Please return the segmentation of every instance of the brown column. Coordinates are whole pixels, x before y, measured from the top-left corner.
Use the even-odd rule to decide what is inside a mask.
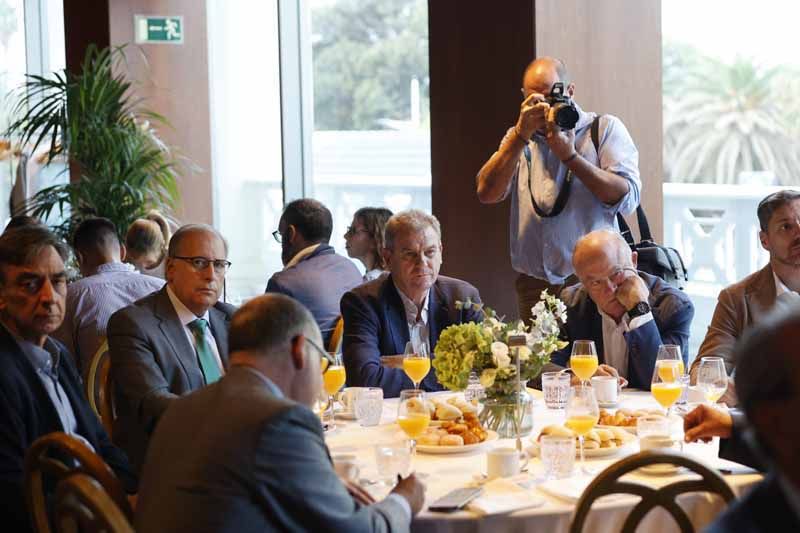
[[[444,247],[443,274],[466,280],[478,287],[485,304],[510,318],[518,316],[514,283],[516,276],[510,265],[509,238],[509,202],[493,205],[480,205],[476,195],[475,176],[482,165],[496,149],[507,128],[515,123],[519,109],[522,71],[534,55],[534,0],[496,3],[449,0],[429,0],[429,19],[431,104],[432,209],[442,224]]]
[[[66,66],[70,72],[77,73],[85,56],[86,50],[89,44],[94,43],[100,48],[107,47],[110,43],[109,20],[109,9],[108,0],[63,0],[65,43]]]

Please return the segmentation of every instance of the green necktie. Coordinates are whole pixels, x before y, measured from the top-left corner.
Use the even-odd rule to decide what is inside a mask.
[[[199,318],[189,324],[189,328],[193,333],[195,339],[198,358],[207,384],[210,384],[220,379],[221,375],[219,366],[209,345],[207,334],[208,323],[205,319]]]

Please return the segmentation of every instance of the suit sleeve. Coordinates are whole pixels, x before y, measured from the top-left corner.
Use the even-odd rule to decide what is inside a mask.
[[[0,391],[0,497],[3,503],[1,514],[4,531],[31,531],[32,526],[29,520],[24,489],[24,456],[28,446],[23,419],[25,415],[19,401],[15,401],[14,391],[9,391],[4,388]]]
[[[343,356],[349,386],[382,387],[385,397],[397,397],[404,388],[413,388],[413,385],[402,369],[387,368],[382,365],[379,337],[380,325],[378,316],[363,299],[352,292],[347,292],[341,300],[341,312],[344,319]]]
[[[253,457],[253,472],[257,497],[264,508],[264,512],[273,515],[283,530],[370,532],[386,532],[409,531],[409,518],[399,503],[390,499],[368,506],[359,506],[349,495],[333,469],[317,418],[305,408],[293,407],[276,416],[262,430]]]
[[[635,329],[624,334],[628,349],[628,379],[631,387],[637,388],[649,391],[659,347],[663,344],[674,344],[680,346],[683,362],[687,365],[688,353],[688,344],[691,322],[694,315],[694,307],[690,300],[682,294],[678,295],[669,294],[670,301],[661,303],[662,308],[661,315],[665,320],[659,321],[653,319]]]
[[[725,459],[743,464],[759,470],[763,472],[766,471],[765,465],[758,458],[757,454],[753,453],[744,440],[743,435],[746,430],[747,423],[743,412],[738,409],[731,409],[730,413],[733,423],[731,439],[720,439],[719,450],[719,456]]]
[[[724,289],[720,292],[710,325],[691,368],[690,372],[694,381],[701,358],[705,356],[718,356],[723,358],[728,374],[732,372],[735,364],[733,358],[733,349],[741,333],[744,329],[743,318],[745,314],[742,307],[744,303],[742,299],[738,304],[729,290]]]
[[[109,353],[111,361],[111,370],[115,385],[120,393],[129,401],[138,417],[138,422],[148,433],[152,432],[158,419],[172,401],[179,397],[169,391],[169,386],[155,359],[151,341],[141,325],[123,309],[112,316],[109,322],[108,331]]]
[[[278,293],[293,297],[293,293],[283,285],[278,282],[273,275],[268,282],[265,293]]]

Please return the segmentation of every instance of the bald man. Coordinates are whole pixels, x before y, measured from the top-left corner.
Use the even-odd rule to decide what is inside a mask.
[[[557,365],[566,366],[571,352],[571,340],[594,339],[600,363],[614,369],[635,388],[649,390],[659,346],[663,344],[674,344],[680,346],[684,365],[687,364],[689,331],[694,312],[693,304],[685,293],[672,287],[659,278],[636,270],[637,254],[631,250],[619,233],[609,230],[597,230],[579,239],[575,247],[572,259],[575,271],[580,283],[562,291],[561,296],[568,308],[565,332],[570,345],[553,355],[551,361]]]
[[[531,316],[531,307],[537,303],[542,289],[557,295],[564,286],[575,282],[571,259],[573,247],[580,237],[596,229],[616,227],[616,213],[630,214],[640,202],[641,183],[638,166],[638,152],[624,124],[617,117],[585,112],[574,102],[578,119],[574,129],[563,130],[555,124],[548,99],[557,83],[562,83],[564,95],[573,98],[575,88],[562,61],[547,56],[532,61],[525,71],[522,82],[523,100],[516,125],[508,129],[498,149],[479,171],[477,178],[477,196],[482,203],[499,203],[511,195],[510,234],[512,266],[519,274],[516,284],[520,317],[527,321]],[[596,129],[596,144],[592,138],[593,124]]]

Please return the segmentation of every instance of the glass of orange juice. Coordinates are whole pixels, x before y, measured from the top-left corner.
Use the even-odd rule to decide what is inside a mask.
[[[594,341],[590,340],[574,340],[570,360],[570,367],[573,372],[581,381],[583,386],[588,386],[588,381],[595,373],[598,367],[598,358]]]
[[[416,390],[419,389],[419,385],[429,372],[431,367],[431,362],[427,343],[421,341],[416,347],[412,341],[406,343],[404,352],[403,367],[406,374],[413,383]]]
[[[332,415],[334,408],[334,397],[346,382],[346,375],[345,368],[343,364],[341,354],[331,354],[333,361],[327,367],[323,374],[323,388],[329,398],[328,404]],[[330,428],[335,428],[335,417],[331,416]]]
[[[679,399],[683,391],[684,383],[682,379],[682,363],[680,368],[674,359],[662,359],[656,361],[651,383],[651,393],[658,403],[665,408],[669,417],[672,405]]]
[[[585,467],[584,446],[584,437],[588,433],[595,427],[599,419],[599,409],[593,387],[583,385],[570,388],[568,395],[566,409],[566,420],[565,425],[579,436],[580,449],[581,471],[585,474],[592,474],[594,473]]]
[[[660,367],[662,381],[678,381],[685,373],[685,367],[681,353],[681,347],[678,345],[666,344],[668,345],[660,345],[656,360],[664,362]]]
[[[397,422],[400,427],[409,439],[413,457],[416,452],[416,441],[427,429],[430,423],[430,413],[426,404],[426,396],[425,391],[417,389],[401,391],[399,400]]]

